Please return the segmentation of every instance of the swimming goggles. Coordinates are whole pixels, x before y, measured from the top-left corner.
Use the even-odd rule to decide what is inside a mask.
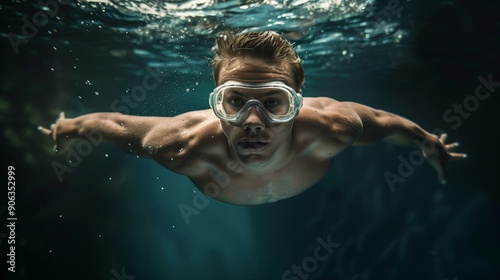
[[[290,121],[295,117],[302,105],[302,96],[293,89],[282,82],[276,81],[256,84],[233,81],[228,81],[214,89],[209,98],[209,103],[216,116],[222,120],[237,123],[242,123],[247,117],[251,107],[257,108],[264,121],[270,123],[281,123]]]

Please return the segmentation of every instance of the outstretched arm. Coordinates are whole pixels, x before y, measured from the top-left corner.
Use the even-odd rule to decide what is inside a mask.
[[[55,143],[54,150],[63,149],[67,142],[78,138],[83,139],[93,137],[109,142],[117,146],[126,151],[143,156],[148,155],[149,151],[145,141],[155,126],[162,122],[165,123],[173,118],[148,117],[126,115],[119,113],[95,113],[83,115],[75,118],[65,118],[64,112],[61,112],[56,122],[51,125],[49,129],[39,126],[38,130],[44,134],[52,137]]]
[[[438,177],[441,183],[445,183],[446,181],[444,170],[444,166],[448,161],[466,158],[467,154],[451,152],[453,149],[459,146],[458,142],[446,144],[446,134],[436,135],[429,133],[410,120],[394,114],[380,110],[377,110],[357,103],[349,102],[342,102],[351,108],[361,119],[363,126],[363,131],[352,145],[365,145],[380,141],[384,141],[392,144],[421,149],[424,156],[432,167],[438,172]]]
[[[218,123],[210,110],[201,110],[186,113],[172,117],[153,117],[125,115],[120,113],[95,113],[84,115],[74,118],[65,118],[65,113],[61,113],[55,123],[48,128],[38,127],[39,131],[53,139],[55,143],[55,149],[64,149],[64,145],[73,139],[98,138],[102,141],[107,141],[128,152],[152,158],[171,171],[188,176],[199,171],[192,167],[193,160],[197,160],[200,152],[200,139],[205,139],[201,136],[213,135],[214,127],[217,127]],[[213,128],[207,125],[212,124]]]

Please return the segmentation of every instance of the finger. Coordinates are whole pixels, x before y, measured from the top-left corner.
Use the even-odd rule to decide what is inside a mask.
[[[57,133],[56,128],[56,124],[51,124],[50,128],[53,140],[56,141],[56,137]]]
[[[460,146],[459,142],[455,142],[450,144],[445,145],[445,148],[448,150],[455,148]]]
[[[437,169],[438,173],[438,179],[441,184],[446,184],[446,178],[444,168],[441,166],[440,165]]]
[[[41,126],[38,126],[37,129],[39,131],[45,135],[49,136],[51,134],[51,130],[48,129]]]
[[[438,179],[441,184],[445,184],[446,182],[446,178],[444,168],[444,164],[441,163],[436,160],[432,160],[434,161],[429,161],[429,164],[435,169],[437,173]]]
[[[456,160],[460,160],[465,159],[469,156],[468,155],[464,153],[449,153],[450,157],[450,161]]]
[[[439,138],[439,139],[443,144],[446,140],[448,135],[446,133],[442,133]]]
[[[59,115],[59,119],[64,119],[65,117],[65,113],[63,112],[62,111]]]

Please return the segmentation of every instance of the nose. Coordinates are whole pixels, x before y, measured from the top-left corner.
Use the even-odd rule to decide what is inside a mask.
[[[242,124],[242,129],[243,127],[246,131],[248,129],[252,131],[257,130],[262,130],[266,127],[262,120],[260,116],[260,112],[258,111],[256,107],[252,107],[251,109],[250,107],[248,114]]]

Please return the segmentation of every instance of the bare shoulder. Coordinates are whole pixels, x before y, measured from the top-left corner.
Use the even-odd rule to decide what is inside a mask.
[[[325,127],[325,129],[333,129],[337,131],[355,131],[360,129],[361,121],[358,114],[348,104],[350,103],[340,102],[331,98],[321,97],[314,98],[304,98],[304,105],[301,109],[296,121],[303,122],[318,128],[318,126]]]
[[[325,97],[305,97],[304,100],[304,105],[302,109],[306,109],[320,111],[325,114],[329,115],[332,117],[339,115],[348,115],[354,112],[349,104],[352,102],[341,102],[337,100],[331,98]]]
[[[323,97],[317,97],[315,98],[304,98],[304,104],[295,120],[295,126],[299,139],[305,137],[315,141],[321,147],[331,151],[331,153],[341,150],[352,143],[362,132],[362,123],[358,114],[346,103],[329,98]]]
[[[196,172],[195,167],[197,164],[196,159],[207,158],[207,154],[220,152],[223,141],[221,141],[223,135],[219,120],[216,117],[211,110],[201,110],[188,112],[174,117],[166,118],[162,122],[158,122],[153,128],[144,144],[151,146],[151,157],[172,171],[186,175],[191,175]]]

